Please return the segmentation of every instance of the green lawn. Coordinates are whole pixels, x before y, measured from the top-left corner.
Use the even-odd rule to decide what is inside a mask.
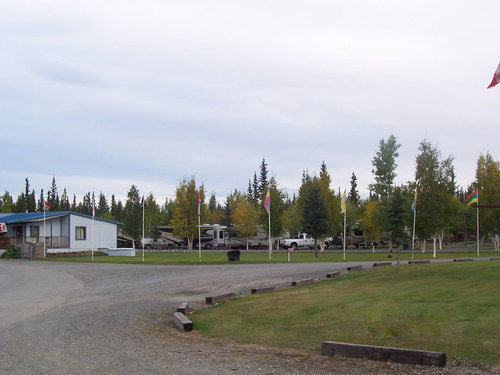
[[[168,265],[193,265],[200,264],[197,251],[187,252],[145,253],[145,264]],[[234,264],[286,263],[287,261],[287,254],[283,252],[273,254],[270,261],[267,252],[249,253],[242,251],[240,262]],[[342,253],[330,253],[320,254],[318,258],[315,258],[313,253],[305,252],[296,253],[295,258],[292,254],[292,262],[342,262]],[[347,252],[346,261],[387,261],[387,251],[381,251],[374,254],[370,252],[364,253],[351,253]],[[141,251],[137,251],[135,257],[118,257],[98,256],[94,257],[94,263],[123,263],[130,264],[132,263],[143,264]],[[202,264],[212,265],[227,264],[227,258],[225,253],[221,252],[203,252],[202,257]],[[468,252],[450,252],[438,253],[438,258],[475,257],[475,251]],[[49,261],[90,262],[90,256],[83,257],[52,257],[46,259]],[[415,259],[432,259],[432,251],[424,254],[415,251]],[[411,252],[401,252],[401,260],[407,260],[411,259]],[[481,252],[481,256],[498,256],[498,253],[488,252]],[[392,260],[396,260],[396,255],[394,252]]]
[[[321,342],[327,340],[447,352],[449,359],[458,358],[496,364],[500,363],[500,261],[486,261],[470,263],[455,263],[403,266],[401,272],[397,273],[391,268],[382,268],[369,272],[354,273],[344,278],[324,282],[301,288],[285,290],[269,294],[245,296],[210,308],[198,310],[193,316],[194,327],[210,337],[220,337],[240,342],[320,351]]]

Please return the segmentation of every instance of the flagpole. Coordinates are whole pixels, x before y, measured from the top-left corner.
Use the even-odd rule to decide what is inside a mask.
[[[271,227],[270,210],[270,204],[269,207],[268,215],[269,231],[269,259],[273,258],[272,257],[272,253],[271,236]]]
[[[346,212],[344,212],[344,226],[343,243],[343,259],[345,262],[346,256]]]
[[[95,197],[93,192],[92,197],[92,206],[93,204],[92,211],[92,241],[91,258],[92,262],[94,260],[94,256],[95,238]]]
[[[198,223],[199,235],[198,239],[199,245],[199,261],[201,264],[202,259],[201,246],[201,222],[200,215],[200,211],[198,208]]]
[[[479,239],[479,217],[479,189],[477,189],[477,200],[476,204],[477,228],[477,235],[476,239],[477,245],[477,256],[479,257],[480,250]]]
[[[44,201],[43,210],[44,215],[43,219],[44,225],[43,242],[44,246],[44,251],[43,256],[45,260],[46,256],[46,220],[46,210],[45,203]]]
[[[411,257],[412,255],[412,260],[414,259],[415,241],[415,236],[416,218],[416,205],[415,203],[414,210],[413,226],[412,241],[412,250]]]
[[[144,239],[145,235],[144,234],[145,230],[145,226],[144,222],[145,220],[145,204],[144,197],[143,195],[142,202],[142,223],[142,262],[144,262]]]

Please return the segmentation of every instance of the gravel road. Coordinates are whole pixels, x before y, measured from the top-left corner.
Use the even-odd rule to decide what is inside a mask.
[[[231,292],[248,292],[249,288],[274,284],[289,284],[291,280],[309,277],[324,277],[326,272],[342,269],[353,263],[320,263],[208,266],[166,266],[45,262],[4,260],[0,262],[0,374],[252,374],[309,374],[313,373],[360,374],[482,374],[495,373],[495,369],[475,368],[463,363],[453,364],[444,370],[363,361],[328,358],[316,354],[262,347],[237,345],[203,338],[197,333],[182,334],[173,329],[169,314],[181,301],[199,303],[205,296]]]

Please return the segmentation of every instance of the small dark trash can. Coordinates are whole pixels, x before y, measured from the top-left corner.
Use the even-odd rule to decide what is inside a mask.
[[[241,251],[239,250],[231,250],[227,252],[227,257],[228,261],[239,261],[240,259]]]

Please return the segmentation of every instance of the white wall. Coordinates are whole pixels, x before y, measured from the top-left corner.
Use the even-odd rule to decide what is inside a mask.
[[[99,248],[117,248],[117,225],[112,223],[104,222],[99,220],[95,220],[95,241],[93,241],[92,234],[93,234],[92,227],[92,219],[72,214],[70,214],[70,249],[73,251],[91,250],[93,247],[96,251]],[[86,240],[75,240],[75,228],[78,226],[82,226],[86,227]]]
[[[68,236],[68,224],[69,216],[64,216],[62,217],[53,218],[45,220],[45,226],[46,236],[48,237],[52,235],[53,237]],[[33,227],[39,227],[39,233],[40,237],[44,237],[44,226],[43,221],[39,221],[33,222]],[[26,236],[29,237],[33,236],[32,230],[32,226],[30,223],[26,225]]]

